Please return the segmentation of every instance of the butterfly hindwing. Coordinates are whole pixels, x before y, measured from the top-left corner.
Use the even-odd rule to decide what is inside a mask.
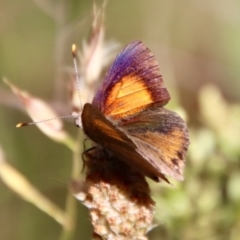
[[[122,119],[118,124],[118,128],[128,136],[134,143],[137,147],[136,151],[143,156],[143,158],[156,168],[162,173],[179,180],[183,180],[183,169],[185,164],[185,160],[188,144],[189,146],[189,135],[187,127],[184,121],[175,113],[164,108],[159,108],[148,109],[137,114]]]

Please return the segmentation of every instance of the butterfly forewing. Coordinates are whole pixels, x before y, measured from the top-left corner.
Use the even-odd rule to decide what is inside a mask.
[[[104,115],[111,116],[114,120],[140,111],[152,105],[156,105],[163,106],[170,100],[170,96],[163,82],[156,59],[147,47],[142,42],[136,41],[127,46],[117,57],[109,70],[93,101],[93,105],[98,107]]]

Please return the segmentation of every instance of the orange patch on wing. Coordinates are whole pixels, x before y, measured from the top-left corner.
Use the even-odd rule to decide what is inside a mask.
[[[126,116],[123,114],[129,112],[133,113],[140,110],[138,109],[143,107],[153,102],[152,95],[151,97],[151,92],[147,88],[145,84],[142,79],[137,76],[126,76],[128,77],[124,77],[121,81],[114,85],[114,86],[111,92],[110,92],[106,102],[107,110],[103,113],[110,116],[119,115],[122,117]]]
[[[130,76],[126,77],[124,77],[121,82],[122,82],[122,84],[120,90],[118,94],[118,98],[123,97],[127,95],[129,95],[138,91],[140,91],[144,89],[146,87],[142,79],[137,76],[128,77]]]
[[[153,134],[147,134],[146,139],[151,138],[151,141],[156,142],[155,146],[158,145],[160,150],[161,148],[162,156],[164,156],[164,159],[161,159],[169,166],[170,166],[173,171],[175,170],[175,167],[173,163],[173,159],[175,159],[180,169],[184,166],[184,161],[182,160],[186,157],[183,155],[187,154],[186,153],[184,149],[184,146],[186,146],[186,139],[185,132],[182,131],[177,129],[173,129],[173,130],[169,132],[169,134],[163,136],[162,134],[157,135]],[[180,152],[183,156],[181,160],[178,155]]]

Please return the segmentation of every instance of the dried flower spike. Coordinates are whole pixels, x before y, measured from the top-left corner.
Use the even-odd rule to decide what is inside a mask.
[[[82,182],[80,185],[74,184],[75,191],[74,195],[89,209],[92,223],[94,228],[94,239],[109,239],[116,240],[135,239],[139,240],[147,239],[146,236],[147,231],[151,228],[155,206],[154,201],[149,197],[150,192],[149,187],[143,175],[131,168],[123,162],[112,156],[110,157],[104,149],[95,148],[84,155],[87,172],[85,186]]]

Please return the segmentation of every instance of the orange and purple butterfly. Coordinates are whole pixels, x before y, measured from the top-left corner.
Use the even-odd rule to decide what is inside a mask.
[[[149,49],[141,41],[134,41],[125,47],[117,57],[108,71],[93,100],[92,104],[86,103],[83,108],[81,119],[76,119],[76,124],[80,121],[85,134],[101,148],[105,151],[134,168],[146,176],[156,181],[162,180],[168,181],[165,175],[172,177],[178,180],[184,180],[183,172],[187,150],[189,143],[189,135],[187,125],[178,114],[163,107],[170,101],[170,95],[163,82],[157,61]]]

